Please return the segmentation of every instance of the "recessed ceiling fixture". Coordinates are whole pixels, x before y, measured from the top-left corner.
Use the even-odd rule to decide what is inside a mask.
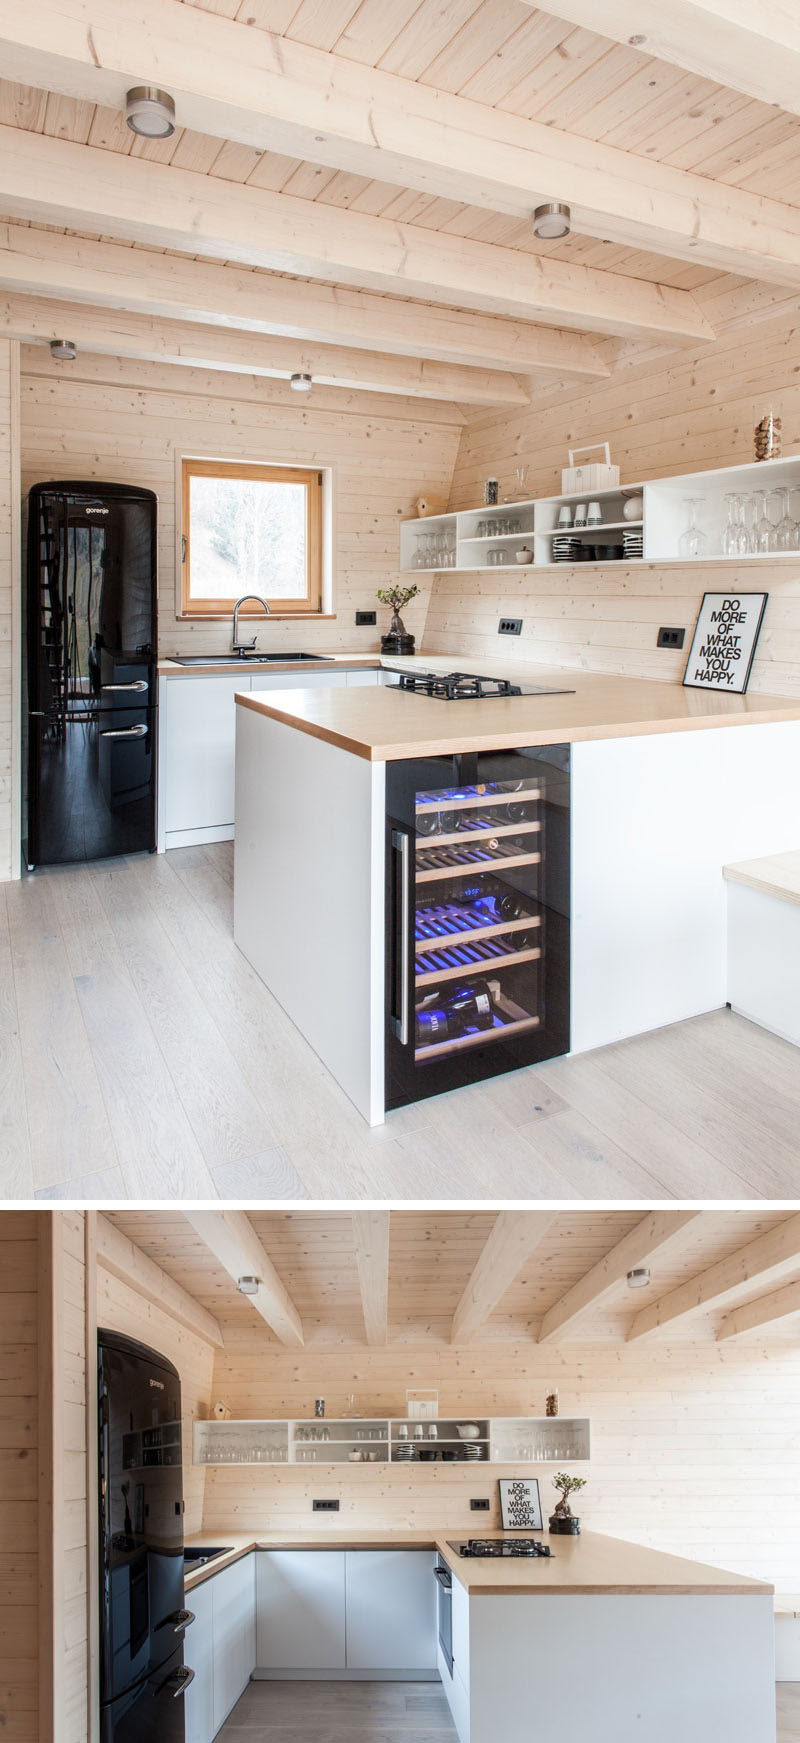
[[[154,139],[166,138],[174,134],[176,125],[174,101],[169,94],[155,87],[142,86],[132,88],[126,93],[125,108],[125,118],[128,126],[135,134]]]
[[[259,1277],[252,1275],[247,1275],[240,1277],[237,1281],[237,1289],[245,1296],[251,1297],[256,1295],[260,1286],[261,1280]]]
[[[571,211],[568,204],[557,202],[547,202],[536,207],[533,214],[533,230],[538,238],[551,240],[563,238],[571,232]]]
[[[52,339],[49,346],[51,356],[54,360],[63,361],[71,361],[75,359],[77,354],[76,344],[72,341],[64,339]]]
[[[651,1278],[650,1268],[644,1266],[632,1268],[627,1274],[627,1284],[630,1289],[637,1289],[646,1287],[650,1284]]]
[[[311,391],[312,383],[312,377],[309,373],[301,372],[296,372],[291,374],[290,379],[290,386],[292,390],[302,393],[307,393]]]

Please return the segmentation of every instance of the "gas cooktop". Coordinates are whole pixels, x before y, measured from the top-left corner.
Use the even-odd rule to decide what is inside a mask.
[[[456,671],[444,674],[432,672],[412,672],[390,667],[391,672],[398,672],[399,682],[391,686],[414,694],[450,701],[462,699],[470,700],[565,694],[574,694],[573,690],[563,686],[554,686],[518,684],[506,679]]]
[[[512,1558],[551,1558],[551,1550],[549,1545],[536,1538],[527,1537],[511,1539],[471,1539],[466,1542],[450,1542],[448,1546],[457,1551],[461,1557]]]

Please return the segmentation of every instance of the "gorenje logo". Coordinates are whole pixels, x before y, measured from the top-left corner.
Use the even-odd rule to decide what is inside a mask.
[[[164,1383],[154,1378],[149,1378],[149,1386],[152,1388],[158,1389],[163,1391],[165,1388]]]
[[[88,515],[108,515],[110,511],[108,507],[97,507],[87,506],[84,512]]]

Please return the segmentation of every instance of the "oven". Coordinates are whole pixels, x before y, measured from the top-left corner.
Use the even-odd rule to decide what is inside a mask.
[[[434,1569],[434,1574],[437,1584],[438,1641],[441,1652],[451,1677],[453,1673],[452,1629],[452,1574],[445,1560],[437,1553]]]

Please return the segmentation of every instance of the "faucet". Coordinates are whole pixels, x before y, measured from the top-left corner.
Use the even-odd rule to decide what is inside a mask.
[[[249,600],[255,600],[263,607],[265,614],[270,615],[270,606],[265,598],[252,594],[242,596],[236,601],[233,612],[232,639],[232,651],[242,656],[256,647],[256,634],[248,641],[240,642],[238,632],[238,616],[241,606]]]

